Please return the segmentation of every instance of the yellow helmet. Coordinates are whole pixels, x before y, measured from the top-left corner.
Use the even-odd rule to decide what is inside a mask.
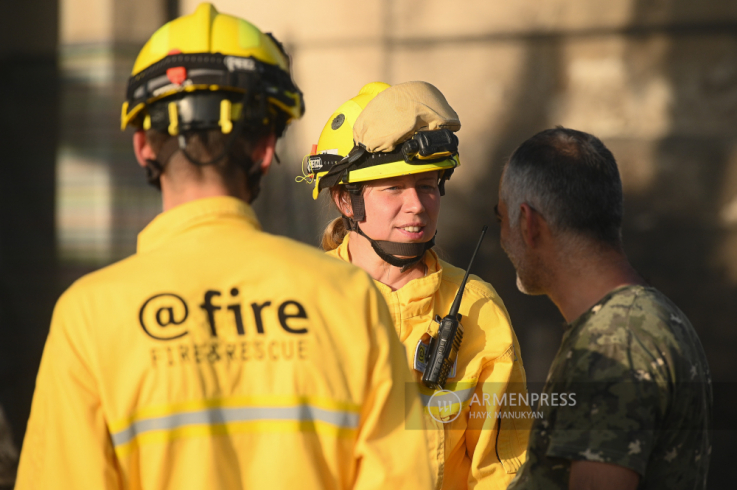
[[[450,129],[440,128],[433,130],[405,131],[384,134],[384,140],[390,142],[383,147],[393,151],[373,151],[377,148],[366,148],[363,141],[355,141],[355,126],[364,110],[384,91],[391,88],[392,98],[386,102],[388,111],[380,107],[376,116],[365,124],[378,125],[392,125],[389,121],[395,115],[390,112],[397,93],[401,98],[411,86],[413,96],[417,95],[416,90],[433,92],[432,96],[442,98],[442,104],[452,111],[442,95],[436,88],[423,82],[411,82],[394,86],[381,82],[373,82],[364,86],[357,95],[340,106],[329,118],[312,153],[303,158],[303,175],[308,183],[314,182],[313,198],[317,200],[320,190],[338,184],[351,184],[399,176],[440,170],[441,184],[449,177],[455,167],[460,165],[457,149],[457,139]],[[459,121],[456,129],[460,127]]]
[[[227,135],[241,115],[255,117],[261,124],[274,123],[278,136],[290,121],[301,117],[304,112],[304,102],[301,92],[292,80],[289,59],[282,46],[270,33],[264,33],[243,19],[219,13],[211,3],[201,3],[193,14],[175,19],[157,30],[141,50],[135,62],[128,85],[126,99],[122,106],[121,130],[130,125],[145,129],[155,128],[176,135],[183,131],[192,130],[219,129]],[[248,97],[253,101],[260,98],[264,114],[252,114],[248,107],[244,108]],[[151,111],[152,104],[160,110]]]
[[[339,107],[326,124],[312,153],[303,159],[303,180],[315,184],[312,197],[316,199],[321,189],[343,183],[351,201],[352,216],[342,216],[345,229],[359,234],[368,240],[376,254],[384,261],[404,271],[418,262],[434,244],[434,236],[425,242],[409,243],[375,240],[364,233],[359,224],[366,219],[366,210],[360,183],[375,180],[438,170],[440,195],[444,195],[444,183],[460,163],[458,156],[458,138],[453,134],[461,125],[457,115],[437,88],[426,82],[408,82],[392,86],[378,81],[364,86],[356,96]]]

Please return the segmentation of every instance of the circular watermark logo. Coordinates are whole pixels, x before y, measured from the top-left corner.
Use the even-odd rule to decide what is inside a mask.
[[[452,391],[443,389],[435,392],[430,398],[428,404],[428,410],[431,417],[436,421],[442,423],[449,423],[454,421],[460,416],[462,403],[460,399],[456,393]],[[452,408],[456,402],[459,406],[458,410],[454,415]],[[437,415],[434,413],[433,408],[436,408]]]

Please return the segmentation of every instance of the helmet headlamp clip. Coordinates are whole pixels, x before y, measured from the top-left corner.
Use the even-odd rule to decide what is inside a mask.
[[[429,160],[446,157],[457,153],[458,141],[457,136],[447,129],[441,129],[430,131],[420,131],[416,133],[408,140],[403,143],[401,147],[401,152],[405,162],[412,164],[425,163],[424,160]],[[419,162],[413,162],[418,159],[422,161]]]

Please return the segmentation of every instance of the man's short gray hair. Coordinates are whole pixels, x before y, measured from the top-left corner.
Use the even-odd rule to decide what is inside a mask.
[[[537,133],[517,148],[506,165],[502,178],[501,198],[505,201],[511,226],[516,226],[519,222],[521,204],[526,203],[543,216],[554,232],[575,232],[616,247],[621,246],[621,227],[623,212],[623,197],[621,181],[614,157],[599,139],[591,134],[560,127]]]

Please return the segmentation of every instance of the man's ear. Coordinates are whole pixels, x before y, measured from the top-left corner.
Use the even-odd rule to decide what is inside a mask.
[[[261,171],[263,175],[266,175],[273,161],[275,153],[275,148],[277,139],[275,133],[269,133],[268,135],[260,139],[251,154],[252,162],[261,162]]]
[[[145,131],[141,130],[137,130],[133,136],[133,147],[136,158],[140,166],[145,168],[147,164],[146,160],[156,160],[156,155],[147,140]]]
[[[543,217],[526,203],[522,203],[520,206],[520,211],[519,224],[522,237],[528,247],[533,247],[533,248],[539,244],[540,239],[543,228],[547,226]]]
[[[349,196],[347,192],[336,192],[331,195],[334,201],[339,210],[344,216],[349,217],[353,217],[352,203]]]

